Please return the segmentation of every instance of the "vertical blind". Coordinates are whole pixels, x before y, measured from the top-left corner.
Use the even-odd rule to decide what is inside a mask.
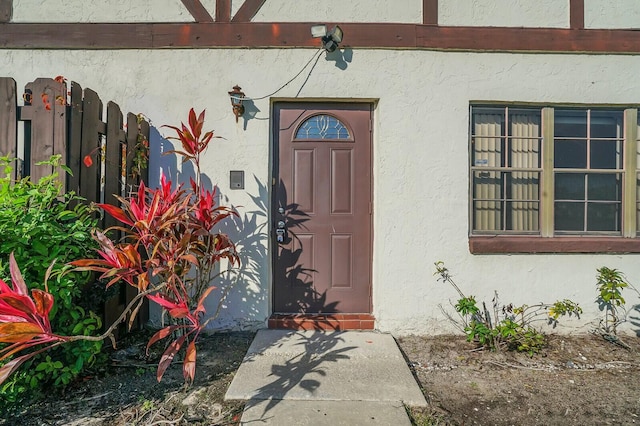
[[[539,231],[539,203],[541,155],[541,119],[539,110],[499,108],[484,108],[474,107],[472,111],[472,131],[473,217],[473,229],[480,232],[511,231],[535,233]]]

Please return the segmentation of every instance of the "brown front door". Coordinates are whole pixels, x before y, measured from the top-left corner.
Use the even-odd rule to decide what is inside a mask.
[[[276,103],[274,113],[274,178],[273,229],[275,253],[274,260],[274,313],[371,313],[372,203],[371,104],[310,104]]]

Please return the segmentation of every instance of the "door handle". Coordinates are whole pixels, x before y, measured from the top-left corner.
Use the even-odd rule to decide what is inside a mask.
[[[277,228],[275,232],[276,234],[276,241],[279,243],[284,243],[286,234],[286,226],[285,221],[281,220],[277,222],[276,226]]]

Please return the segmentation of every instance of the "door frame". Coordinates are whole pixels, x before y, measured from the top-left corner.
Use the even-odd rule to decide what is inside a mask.
[[[374,218],[375,210],[374,187],[375,183],[374,176],[374,113],[377,106],[377,99],[365,98],[356,99],[328,98],[276,98],[271,100],[270,111],[271,109],[269,128],[270,139],[269,148],[269,198],[268,202],[269,210],[267,214],[268,238],[269,280],[268,308],[270,316],[274,314],[274,306],[275,284],[274,280],[277,244],[275,244],[274,225],[274,214],[277,202],[275,195],[276,186],[278,182],[279,173],[279,126],[280,116],[278,108],[282,104],[306,106],[314,105],[317,109],[324,104],[328,110],[332,105],[347,104],[368,105],[370,112],[369,135],[368,142],[370,146],[370,184],[371,216],[370,227],[371,243],[369,248],[370,270],[369,299],[368,303],[373,326],[373,299],[374,287],[373,260],[375,235]]]

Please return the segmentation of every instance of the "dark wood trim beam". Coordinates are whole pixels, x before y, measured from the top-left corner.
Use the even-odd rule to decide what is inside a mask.
[[[148,24],[105,24],[101,23],[91,24],[76,24],[64,23],[52,24],[0,23],[0,48],[31,49],[106,49],[151,48],[153,27]],[[25,38],[25,34],[31,34]]]
[[[23,49],[144,49],[167,48],[222,48],[227,47],[248,48],[319,47],[319,40],[311,37],[309,29],[311,23],[231,23],[216,22],[212,23],[44,23],[0,23],[0,48]],[[580,30],[543,28],[449,27],[426,25],[383,23],[341,23],[344,33],[343,47],[363,48],[414,49],[478,51],[618,53],[625,54],[640,54],[640,30]]]
[[[502,51],[564,52],[605,53],[640,53],[640,31],[632,30],[579,30],[539,28],[473,27],[439,27],[421,25],[417,27],[417,44],[420,48],[440,50]]]
[[[10,22],[12,18],[13,6],[13,0],[0,0],[0,22]]]
[[[202,23],[210,22],[214,22],[213,18],[201,3],[200,0],[181,0],[184,6],[188,9],[189,13],[193,16],[196,22],[204,22]]]
[[[584,0],[570,0],[569,6],[570,24],[570,29],[584,29],[584,15],[585,9],[584,4]]]
[[[514,236],[471,236],[469,240],[469,249],[472,254],[528,253],[532,254],[539,253],[640,253],[640,238],[604,237],[558,237],[550,238]]]
[[[428,25],[438,25],[438,6],[439,0],[423,0],[423,24]]]
[[[231,0],[216,0],[216,4],[215,19],[216,22],[230,22],[231,18]]]
[[[250,22],[264,4],[266,0],[245,0],[245,1],[233,17],[232,22]]]
[[[320,47],[320,41],[311,37],[308,24],[290,26],[286,24],[238,23],[216,23],[212,24],[195,25],[183,24],[154,24],[153,33],[153,43],[152,48],[190,48],[233,47],[239,48],[250,47],[266,48],[273,47]]]

